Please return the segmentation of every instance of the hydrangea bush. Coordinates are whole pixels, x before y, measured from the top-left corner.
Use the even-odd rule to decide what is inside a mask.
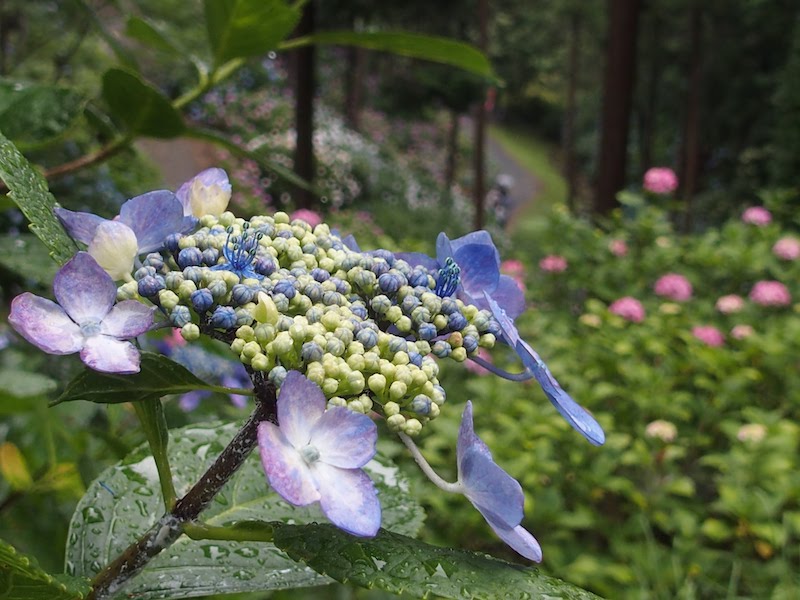
[[[336,552],[330,550],[311,560],[307,544],[353,544],[359,538],[374,538],[377,570],[373,580],[345,569],[338,577],[396,591],[425,589],[447,594],[447,587],[426,581],[442,568],[461,592],[473,585],[459,580],[460,560],[444,563],[421,552],[420,561],[441,565],[426,575],[420,570],[416,584],[398,582],[380,567],[391,535],[380,527],[414,535],[413,519],[398,516],[416,510],[405,486],[377,452],[378,433],[399,439],[437,489],[465,496],[502,541],[527,560],[542,561],[542,548],[522,524],[524,496],[521,485],[498,465],[473,427],[473,405],[467,401],[455,447],[458,479],[446,482],[427,462],[414,440],[447,410],[445,389],[439,381],[440,364],[473,361],[510,382],[536,380],[557,410],[593,445],[603,445],[606,435],[594,418],[568,395],[533,348],[520,337],[515,321],[525,310],[524,294],[514,278],[500,273],[500,256],[487,232],[479,231],[451,241],[443,232],[436,241],[436,256],[382,250],[362,251],[353,237],[342,237],[323,223],[314,225],[281,212],[241,219],[226,210],[232,190],[225,171],[209,168],[173,192],[162,190],[129,199],[113,220],[57,208],[55,213],[72,238],[84,246],[58,272],[52,286],[57,303],[27,292],[13,301],[8,323],[29,342],[48,354],[78,354],[87,368],[68,385],[58,402],[86,399],[109,404],[131,400],[147,436],[152,458],[140,454],[103,475],[80,503],[72,521],[67,562],[69,576],[92,577],[88,597],[100,599],[126,595],[185,597],[203,589],[190,566],[175,578],[171,593],[147,566],[163,553],[180,564],[192,550],[184,540],[273,543],[323,573],[336,576]],[[211,443],[193,447],[207,467],[189,479],[179,453],[170,453],[161,396],[192,389],[229,392],[240,404],[246,395],[253,414],[238,431],[222,426]],[[185,344],[171,342],[170,353],[209,338],[228,346],[248,376],[234,390],[205,382],[165,356],[141,350],[137,338],[162,327],[177,330]],[[161,486],[164,515],[145,510],[124,536],[108,529],[105,553],[123,544],[118,553],[86,563],[85,556],[95,556],[102,523],[128,495],[144,495],[152,485]],[[317,583],[300,565],[273,567],[272,583],[234,584],[234,592]],[[500,345],[510,346],[524,369],[506,372],[478,354]],[[237,495],[271,489],[278,499],[237,510]],[[287,523],[317,521],[323,518],[343,532],[337,536],[314,527],[293,535]],[[216,501],[233,504],[239,518],[202,520]],[[259,482],[244,461],[257,446],[264,472]],[[205,545],[202,550],[213,565],[232,548]],[[188,427],[172,434],[176,443],[209,435]],[[532,593],[558,589],[559,583],[527,583]],[[244,582],[254,580],[245,566],[233,576]],[[117,474],[132,469],[128,484]],[[291,507],[310,507],[311,512],[292,512]]]

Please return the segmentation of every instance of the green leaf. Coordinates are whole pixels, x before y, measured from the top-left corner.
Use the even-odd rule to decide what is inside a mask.
[[[50,575],[39,567],[38,562],[34,558],[20,553],[13,547],[0,539],[0,596],[5,600],[80,600],[86,597],[91,590],[88,579],[61,575]]]
[[[0,235],[0,267],[17,274],[21,278],[44,286],[49,287],[58,269],[58,265],[51,259],[47,249],[33,235],[25,234],[10,234],[8,235]]]
[[[10,191],[8,195],[17,205],[30,222],[30,229],[45,245],[54,259],[62,264],[71,258],[78,249],[67,235],[53,213],[55,201],[47,186],[46,180],[30,164],[11,142],[0,131],[0,177]]]
[[[287,37],[297,24],[301,15],[300,9],[294,4],[290,6],[283,0],[204,0],[205,16],[209,39],[217,67],[231,59],[260,55],[277,48],[279,43]]]
[[[60,135],[73,124],[83,109],[84,100],[80,94],[73,90],[58,86],[35,84],[24,84],[7,80],[0,80],[0,130],[17,145],[24,148],[40,145]]]
[[[184,393],[193,390],[219,391],[224,393],[226,389],[219,386],[207,384],[181,365],[162,355],[150,352],[141,352],[140,372],[132,375],[118,375],[102,373],[86,368],[69,383],[63,393],[51,405],[84,399],[97,403],[113,404],[125,402],[135,402],[155,397],[159,398],[165,395]]]
[[[405,593],[424,599],[433,594],[439,597],[458,599],[477,599],[481,598],[589,600],[599,598],[590,592],[544,574],[535,568],[512,564],[486,555],[455,549],[436,547],[400,534],[382,530],[374,539],[354,538],[327,524],[307,525],[275,525],[274,543],[291,557],[304,562],[318,572],[329,576],[341,582],[347,582],[368,588],[376,587],[396,594]]]
[[[149,20],[135,16],[131,16],[126,23],[126,35],[162,52],[173,55],[182,55],[181,50],[170,40],[168,36]]]
[[[141,135],[158,138],[173,138],[182,134],[185,128],[181,115],[172,105],[169,99],[156,89],[131,72],[116,68],[111,68],[102,77],[103,96],[112,112],[117,117],[126,125],[131,134]]]
[[[300,587],[330,583],[329,579],[288,558],[272,544],[266,542],[194,541],[184,535],[172,546],[153,559],[144,570],[115,596],[115,600],[133,597],[143,600],[166,597],[185,598],[221,592],[229,593]],[[102,473],[78,503],[70,525],[66,559],[68,573],[91,577],[152,526],[162,513],[155,462],[146,446],[141,446],[121,462]],[[210,526],[229,526],[245,520],[263,520],[297,523],[308,523],[325,520],[317,504],[300,508],[288,504],[269,488],[258,455],[251,455],[200,517]],[[199,478],[237,431],[236,424],[199,424],[171,431],[169,455],[177,490],[185,490]],[[415,534],[422,523],[422,508],[408,495],[408,482],[388,459],[378,457],[365,467],[376,485],[382,505],[384,527],[410,535]]]
[[[317,33],[313,35],[288,40],[279,46],[284,50],[312,44],[356,46],[384,52],[451,65],[488,78],[495,78],[490,62],[486,56],[473,46],[449,38],[401,32],[372,32],[330,31]]]

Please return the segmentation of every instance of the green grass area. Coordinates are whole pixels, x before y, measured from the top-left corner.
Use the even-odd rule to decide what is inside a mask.
[[[536,196],[535,201],[527,207],[523,213],[525,217],[538,217],[546,214],[551,210],[552,206],[565,200],[566,196],[566,183],[552,159],[553,147],[525,131],[504,126],[492,125],[489,129],[491,137],[512,157],[526,169],[533,173],[536,178],[541,182],[542,188]]]

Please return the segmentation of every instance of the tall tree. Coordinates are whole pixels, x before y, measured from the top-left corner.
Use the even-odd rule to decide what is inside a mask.
[[[703,82],[702,72],[703,68],[702,43],[702,15],[700,3],[692,3],[689,16],[690,56],[688,78],[688,91],[686,105],[681,166],[682,180],[682,193],[685,203],[685,228],[690,229],[692,221],[692,199],[698,188],[698,183],[701,167],[701,149],[700,142],[702,86]]]
[[[313,131],[315,84],[315,50],[313,44],[295,50],[295,117],[296,145],[294,157],[294,169],[296,174],[308,182],[312,182],[314,175]],[[315,0],[310,0],[306,5],[301,19],[295,32],[298,37],[313,34],[315,29]],[[297,207],[306,208],[312,208],[315,200],[313,194],[308,190],[299,187],[295,188],[295,199]]]
[[[617,206],[616,193],[624,187],[627,161],[627,147],[635,74],[637,33],[639,16],[641,8],[641,0],[608,0],[609,17],[605,69],[604,74],[601,134],[598,155],[598,168],[594,204],[594,212],[604,215]]]
[[[567,16],[569,27],[569,41],[567,75],[567,88],[563,130],[563,151],[564,163],[563,170],[567,185],[567,196],[566,201],[570,212],[574,212],[578,183],[578,173],[575,149],[575,139],[577,104],[577,90],[579,74],[580,44],[580,13],[576,6],[572,8]]]
[[[482,96],[477,103],[475,114],[474,135],[473,165],[474,169],[473,194],[475,211],[474,224],[476,230],[483,229],[485,204],[485,147],[486,111],[485,100]],[[488,29],[489,13],[488,0],[478,0],[478,25],[479,29],[478,46],[481,51],[486,52],[488,48]]]

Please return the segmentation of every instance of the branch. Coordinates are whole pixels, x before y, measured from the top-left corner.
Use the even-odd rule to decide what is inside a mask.
[[[91,591],[86,600],[103,600],[114,595],[124,583],[141,571],[152,558],[171,545],[183,534],[185,525],[194,522],[229,479],[241,466],[256,444],[258,424],[263,421],[277,422],[277,401],[275,387],[259,373],[252,374],[256,395],[256,408],[242,428],[195,485],[177,502],[172,510],[168,512],[136,542],[130,546],[94,578]]]

